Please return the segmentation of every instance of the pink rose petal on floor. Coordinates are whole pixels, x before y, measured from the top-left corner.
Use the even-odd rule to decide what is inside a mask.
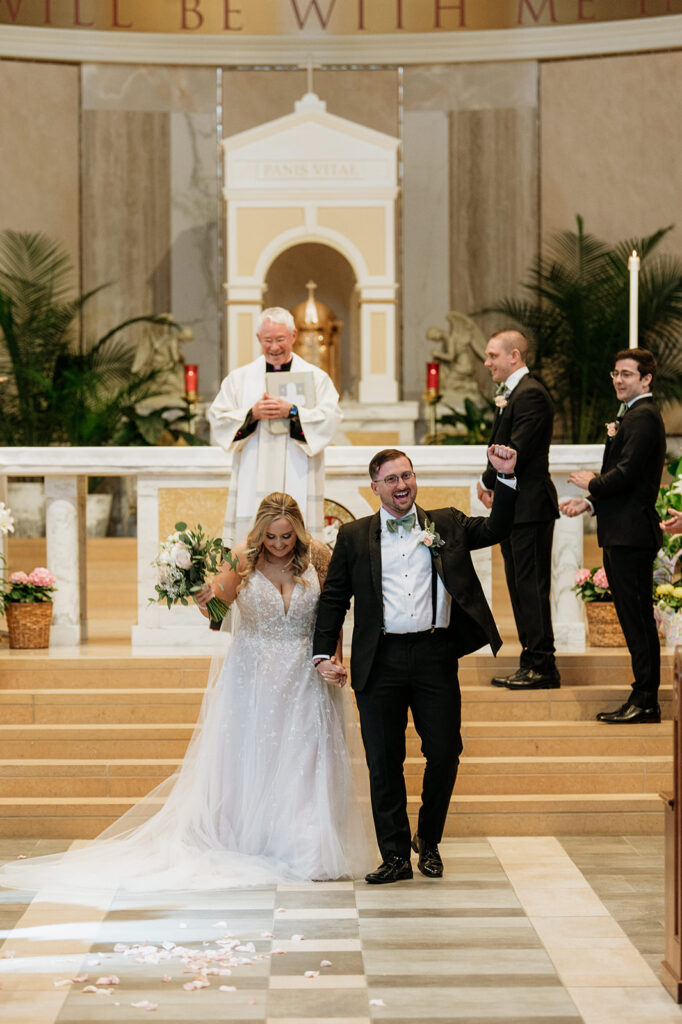
[[[261,932],[259,937],[270,939],[274,938],[274,933],[268,932]]]
[[[163,975],[161,979],[162,982],[167,983],[171,981],[172,979],[170,975]]]
[[[291,936],[291,940],[294,941],[303,941],[305,937],[303,934],[295,934]]]
[[[74,983],[82,983],[88,980],[88,973],[74,977],[70,980]]]
[[[114,975],[109,976],[105,976],[98,979],[95,984],[99,986],[114,986],[120,984],[120,980],[118,976]]]
[[[223,985],[219,987],[219,991],[224,992],[236,992],[237,990],[236,986],[233,986]]]
[[[304,972],[304,977],[313,979],[319,977],[320,973],[318,969],[318,971],[309,970],[309,971]]]
[[[332,962],[327,960],[322,960],[320,963],[320,967],[323,968],[332,966]]]
[[[54,980],[53,983],[54,987],[57,988],[69,986],[73,983],[71,979],[63,979],[59,980]]]
[[[385,1002],[381,999],[369,999],[369,1006],[381,1007],[385,1007]]]
[[[152,1002],[148,1000],[143,1000],[136,1003],[130,1004],[134,1008],[143,1009],[147,1011],[154,1011],[158,1008],[158,1004]]]

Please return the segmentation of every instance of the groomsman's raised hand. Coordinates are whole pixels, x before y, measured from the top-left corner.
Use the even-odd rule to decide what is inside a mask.
[[[513,474],[518,452],[508,446],[496,444],[491,444],[487,450],[488,459],[495,470],[499,473]]]

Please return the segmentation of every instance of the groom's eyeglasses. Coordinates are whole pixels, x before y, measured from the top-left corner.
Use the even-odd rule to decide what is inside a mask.
[[[626,370],[622,371],[614,370],[610,372],[610,377],[614,380],[620,378],[626,380],[640,375],[636,371],[632,371]]]
[[[377,482],[382,482],[388,484],[389,486],[393,486],[401,480],[406,483],[413,479],[415,475],[414,472],[408,471],[403,473],[399,476],[394,474],[387,476]]]

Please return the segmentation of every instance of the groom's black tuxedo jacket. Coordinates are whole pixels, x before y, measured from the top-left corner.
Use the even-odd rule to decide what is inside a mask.
[[[314,654],[333,655],[351,597],[355,598],[351,661],[351,681],[354,689],[361,690],[365,687],[379,644],[383,623],[383,608],[380,527],[380,512],[340,527],[321,597],[313,642]],[[470,556],[470,551],[497,543],[511,532],[517,491],[502,483],[497,483],[491,517],[469,517],[455,508],[443,508],[426,512],[417,505],[418,521],[423,528],[427,515],[444,543],[433,563],[452,600],[449,629],[457,658],[489,643],[495,652],[500,648],[501,641]]]
[[[661,542],[659,519],[655,509],[665,457],[666,444],[665,429],[659,410],[652,398],[640,398],[626,411],[614,437],[607,438],[600,474],[590,480],[588,491],[596,512],[598,540],[601,547],[621,546],[659,549]]]
[[[493,425],[489,444],[509,445],[517,451],[517,462],[515,470],[519,486],[519,495],[515,512],[515,524],[539,522],[555,519],[559,516],[556,490],[549,473],[549,452],[553,428],[553,408],[551,399],[544,385],[530,374],[525,374],[510,394],[505,408],[498,410]],[[496,473],[489,461],[481,479],[485,487],[492,490],[495,485]]]

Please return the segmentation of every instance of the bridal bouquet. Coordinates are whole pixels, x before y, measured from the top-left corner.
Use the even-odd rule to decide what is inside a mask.
[[[155,586],[157,596],[150,598],[150,603],[165,601],[169,608],[174,604],[188,605],[190,599],[204,586],[207,574],[215,574],[222,562],[226,561],[235,566],[230,552],[224,548],[220,538],[210,538],[204,532],[200,524],[190,530],[184,522],[175,523],[175,530],[161,546],[158,555],[152,564],[158,568],[158,581]],[[206,606],[212,621],[221,622],[229,607],[228,603],[214,596]]]

